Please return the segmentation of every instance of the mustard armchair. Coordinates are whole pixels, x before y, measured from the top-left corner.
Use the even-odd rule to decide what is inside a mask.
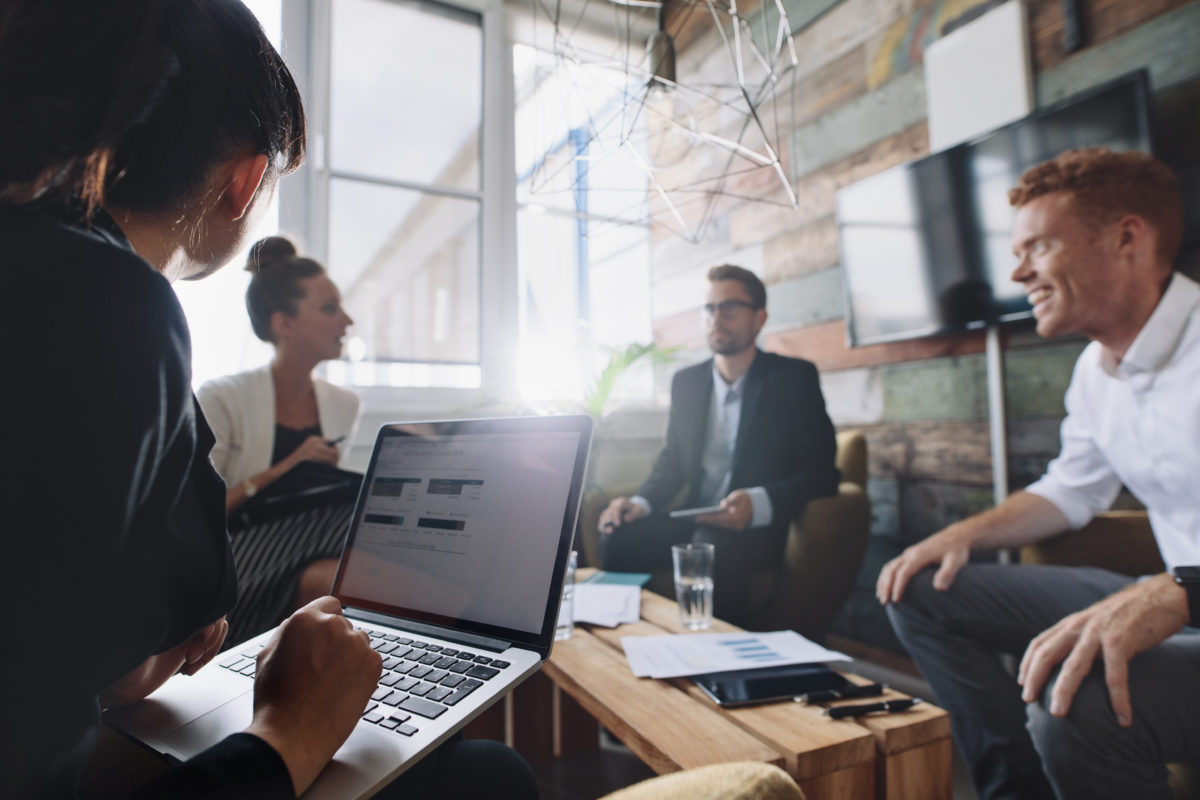
[[[761,630],[792,629],[810,638],[819,638],[850,595],[864,559],[870,526],[870,506],[866,491],[867,467],[867,444],[861,432],[852,430],[838,433],[836,463],[843,476],[836,496],[812,500],[791,523],[783,560],[773,593],[758,616]]]
[[[731,762],[686,770],[650,779],[605,796],[602,800],[804,800],[804,794],[796,783],[780,768],[767,764],[751,762]]]
[[[1087,526],[1021,548],[1019,559],[1021,564],[1041,564],[1065,566],[1093,566],[1130,576],[1148,575],[1161,572],[1165,569],[1145,511],[1110,511],[1099,514]]]
[[[791,523],[783,560],[776,574],[752,576],[764,589],[764,595],[755,614],[755,628],[759,630],[793,629],[810,638],[818,638],[849,596],[864,558],[870,522],[870,507],[866,492],[867,448],[864,436],[857,429],[837,434],[836,464],[843,474],[837,495],[811,501]],[[635,493],[637,487],[614,487],[611,491],[594,490],[587,493],[582,503],[576,542],[583,564],[599,566],[599,535],[596,523],[611,497]],[[654,576],[649,588],[667,596],[673,596],[673,579],[668,571]]]

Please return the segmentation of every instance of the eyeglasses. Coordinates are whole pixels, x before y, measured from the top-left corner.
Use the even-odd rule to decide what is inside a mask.
[[[728,317],[732,316],[743,308],[754,309],[758,308],[755,304],[745,301],[732,299],[723,301],[718,304],[707,303],[703,307],[705,313],[708,317],[712,317],[718,314],[723,317]]]

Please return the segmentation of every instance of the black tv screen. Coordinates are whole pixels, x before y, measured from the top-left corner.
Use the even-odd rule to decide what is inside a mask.
[[[1008,203],[1007,193],[1025,170],[1068,149],[1091,146],[1151,151],[1148,79],[1144,69],[1055,104],[990,133],[919,160],[893,168],[837,191],[835,202],[841,252],[848,337],[852,346],[922,337],[1030,318],[1031,310],[1021,286],[1009,279],[1015,264],[1009,241],[1015,212]]]

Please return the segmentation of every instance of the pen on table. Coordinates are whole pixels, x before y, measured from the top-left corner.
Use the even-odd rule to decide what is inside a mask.
[[[873,683],[865,685],[853,685],[838,689],[824,690],[809,692],[793,697],[793,701],[805,704],[819,703],[842,699],[877,696],[883,693],[887,686],[880,683]]]
[[[923,702],[918,698],[905,698],[868,704],[840,706],[826,709],[821,713],[833,719],[840,719],[850,717],[855,717],[877,712],[893,713],[906,710],[917,704]]]

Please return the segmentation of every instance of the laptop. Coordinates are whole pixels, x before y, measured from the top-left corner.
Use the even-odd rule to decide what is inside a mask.
[[[385,662],[380,682],[355,729],[304,798],[368,798],[534,673],[550,655],[592,435],[592,418],[581,415],[554,416],[389,424],[379,430],[349,528],[332,592],[342,603],[345,616],[366,633]],[[227,649],[192,677],[176,676],[142,702],[105,713],[105,724],[156,751],[181,761],[195,755],[251,722],[255,657],[274,631]]]

